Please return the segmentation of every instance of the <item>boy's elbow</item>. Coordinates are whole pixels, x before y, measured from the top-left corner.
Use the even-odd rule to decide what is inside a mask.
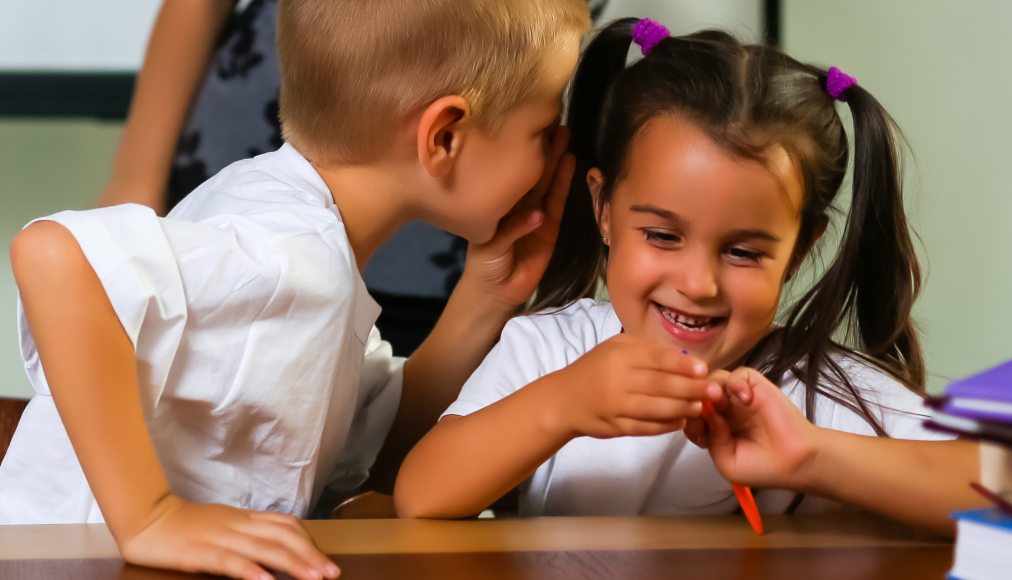
[[[66,228],[54,222],[48,221],[40,221],[32,224],[21,231],[13,238],[10,249],[11,266],[19,288],[23,291],[34,284],[51,282],[51,278],[73,270],[73,266],[87,262],[74,237]]]

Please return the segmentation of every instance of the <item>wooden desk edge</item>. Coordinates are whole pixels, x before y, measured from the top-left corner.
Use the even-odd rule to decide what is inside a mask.
[[[760,537],[755,535],[741,516],[716,516],[547,518],[463,521],[389,520],[325,520],[304,523],[324,553],[336,555],[349,554],[547,551],[652,550],[753,548],[939,547],[952,545],[950,541],[868,516],[848,514],[770,516],[765,518],[767,533]],[[118,550],[104,525],[0,526],[0,560],[119,558]]]

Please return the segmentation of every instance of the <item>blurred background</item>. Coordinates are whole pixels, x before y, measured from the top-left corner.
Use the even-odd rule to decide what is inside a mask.
[[[958,3],[897,0],[613,0],[603,4],[601,22],[623,16],[650,16],[668,25],[677,34],[714,26],[728,29],[749,40],[774,42],[800,60],[824,66],[835,65],[854,76],[884,104],[904,130],[915,155],[907,165],[907,202],[912,224],[921,239],[921,254],[929,275],[916,311],[924,337],[931,391],[937,391],[948,381],[1012,357],[1012,193],[1006,164],[1012,162],[1012,63],[1012,38],[1006,32],[1012,21],[1012,1],[972,0]],[[0,291],[0,396],[28,397],[31,393],[19,356],[15,310],[16,294],[8,258],[10,238],[30,219],[62,210],[90,207],[105,184],[150,28],[160,4],[159,0],[0,0]]]

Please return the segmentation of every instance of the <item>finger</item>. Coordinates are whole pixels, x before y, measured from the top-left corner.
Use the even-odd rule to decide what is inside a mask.
[[[543,205],[549,222],[554,225],[561,222],[575,170],[575,157],[571,154],[565,154],[559,162]]]
[[[642,421],[634,419],[624,418],[617,418],[614,423],[617,429],[625,436],[655,436],[674,432],[678,431],[684,427],[685,423],[684,419],[680,419],[668,422],[660,422]]]
[[[754,398],[754,390],[761,387],[766,380],[764,376],[754,369],[746,367],[741,367],[731,372],[725,384],[725,388],[739,400],[747,406]]]
[[[702,404],[698,401],[639,395],[631,395],[627,400],[620,416],[625,418],[653,422],[670,422],[688,417],[697,417],[701,412]]]
[[[546,156],[545,167],[541,177],[532,191],[534,199],[540,202],[553,182],[556,175],[558,166],[567,148],[569,133],[568,128],[559,125],[553,133]]]
[[[311,540],[311,536],[302,524],[301,520],[295,516],[288,514],[269,512],[250,512],[250,519],[260,519],[274,522],[285,525],[298,532],[306,538]]]
[[[622,356],[629,356],[629,367],[655,370],[692,377],[702,378],[707,376],[708,370],[705,362],[670,346],[661,346],[637,340],[625,342],[622,346],[633,354]]]
[[[239,555],[276,570],[284,572],[302,580],[318,580],[323,577],[312,561],[305,560],[296,552],[288,548],[274,538],[269,540],[233,529],[235,533],[222,537],[218,543],[222,547]]]
[[[185,566],[187,572],[206,572],[217,575],[246,580],[273,580],[275,577],[251,559],[231,550],[210,547],[195,554],[194,567]]]
[[[693,378],[661,371],[636,369],[630,376],[629,392],[656,397],[663,397],[673,399],[698,401],[709,398],[710,387],[714,384],[705,378]]]
[[[336,565],[319,550],[297,518],[280,514],[274,514],[280,517],[273,520],[262,518],[252,519],[240,527],[242,532],[264,539],[275,541],[289,550],[320,572],[320,576],[330,578],[336,577],[339,571]]]
[[[539,210],[525,210],[507,216],[502,220],[493,239],[482,246],[488,248],[488,255],[498,256],[504,253],[518,240],[540,227],[544,220],[544,213]]]
[[[711,382],[706,388],[706,397],[713,405],[716,412],[721,413],[726,412],[730,405],[729,400],[724,388],[720,384]]]

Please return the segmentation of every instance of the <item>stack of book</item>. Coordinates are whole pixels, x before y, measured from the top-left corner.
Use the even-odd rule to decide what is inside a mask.
[[[930,400],[935,409],[926,426],[981,441],[981,478],[970,485],[990,501],[993,507],[956,513],[952,515],[957,522],[957,531],[954,564],[949,576],[962,579],[1012,578],[1012,360],[991,369],[949,385],[943,396]]]

